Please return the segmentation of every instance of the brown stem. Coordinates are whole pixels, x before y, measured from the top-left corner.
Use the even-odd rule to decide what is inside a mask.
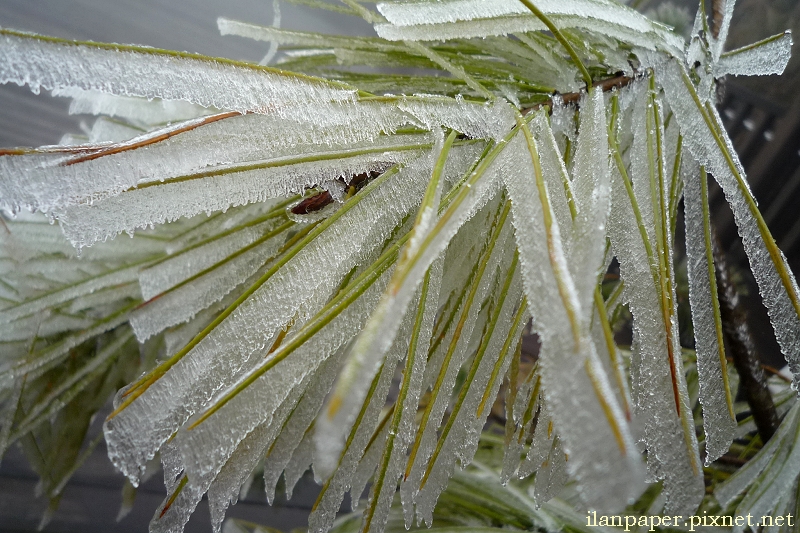
[[[710,28],[712,34],[715,39],[719,37],[719,35],[723,17],[723,0],[712,0],[712,16]]]
[[[718,292],[723,330],[730,355],[740,378],[740,392],[743,392],[749,405],[762,442],[766,443],[778,429],[779,421],[772,397],[767,386],[765,374],[759,360],[747,321],[747,311],[734,285],[725,253],[722,249],[713,226],[712,227],[713,253],[718,284]]]
[[[604,93],[616,88],[618,89],[628,86],[636,77],[636,73],[630,77],[623,74],[617,74],[616,76],[602,80],[593,82],[593,87],[600,88]],[[561,101],[565,104],[577,103],[585,92],[583,90],[570,93],[561,94]],[[523,110],[520,112],[524,115],[540,109],[545,106],[552,107],[553,103],[553,97],[546,101],[535,105],[529,108]]]

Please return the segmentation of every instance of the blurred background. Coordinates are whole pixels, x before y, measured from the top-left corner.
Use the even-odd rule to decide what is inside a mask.
[[[268,44],[218,34],[216,19],[219,15],[269,26],[273,20],[272,1],[266,0],[25,0],[0,0],[0,26],[72,39],[139,44],[258,62],[268,50]],[[746,169],[753,190],[767,222],[796,275],[800,274],[800,96],[800,58],[794,57],[784,75],[750,79],[730,78],[725,84],[720,111]],[[165,496],[160,471],[139,489],[131,514],[116,523],[123,481],[107,460],[104,444],[100,444],[65,490],[59,509],[44,531],[59,532],[145,532],[153,512]],[[0,147],[35,146],[57,143],[66,132],[80,133],[94,117],[68,114],[69,99],[32,94],[27,87],[0,84]],[[760,357],[769,364],[780,368],[782,359],[746,261],[731,214],[719,189],[711,194],[717,230],[744,297]],[[47,502],[35,498],[37,479],[16,447],[10,449],[0,466],[0,532],[36,531]],[[800,2],[796,0],[739,0],[728,42],[729,50],[800,25]],[[267,507],[257,479],[249,496],[230,509],[228,514],[286,531],[306,525],[306,516],[317,492],[310,477],[300,483],[291,502],[279,499],[273,507]],[[281,27],[329,33],[372,34],[371,26],[348,17],[281,3]],[[693,0],[667,2],[639,0],[639,7],[664,21],[690,29],[697,3]],[[186,532],[209,531],[208,510],[204,502],[188,524]],[[102,413],[93,423],[102,424]]]

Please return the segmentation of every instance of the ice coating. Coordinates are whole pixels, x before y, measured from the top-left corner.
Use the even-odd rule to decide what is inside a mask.
[[[256,224],[248,224],[232,233],[226,232],[209,242],[183,251],[142,270],[139,274],[139,281],[144,299],[148,300],[190,278],[256,241],[278,225],[273,219]]]
[[[553,129],[543,115],[537,115],[530,123],[531,132],[536,140],[538,145],[542,147],[540,154],[540,159],[542,170],[549,194],[551,208],[559,227],[570,228],[573,223],[569,205],[570,200],[573,196],[573,183],[569,176],[561,153],[557,144]],[[562,106],[553,109],[553,117],[557,116],[560,111],[567,114],[572,114],[575,108]],[[571,232],[562,236],[566,249],[570,249]]]
[[[301,45],[305,47],[316,47],[322,49],[332,48],[341,49],[357,49],[391,51],[406,51],[406,48],[401,45],[386,42],[379,39],[364,37],[349,37],[333,35],[321,35],[317,33],[291,30],[265,26],[229,19],[225,17],[219,17],[216,23],[222,35],[235,35],[260,41],[275,42],[281,45]]]
[[[493,281],[499,266],[504,263],[513,247],[509,245],[512,238],[511,224],[500,214],[496,223],[502,226],[492,228],[491,241],[481,254],[481,258],[469,288],[472,299],[464,301],[452,326],[457,330],[460,329],[458,338],[452,337],[449,343],[442,343],[443,354],[441,358],[434,356],[429,358],[426,374],[436,379],[435,383],[431,388],[431,396],[429,405],[426,409],[427,419],[423,419],[417,432],[415,443],[418,447],[401,485],[401,492],[407,524],[413,503],[422,503],[418,499],[421,483],[438,439],[438,431],[449,404],[459,371],[464,362],[472,353],[471,347],[474,343],[473,336],[480,336],[487,318],[486,314],[479,304],[486,299],[493,287]],[[422,502],[436,499],[437,495],[426,497]],[[429,383],[430,378],[425,378],[425,385]]]
[[[224,210],[231,206],[245,205],[295,193],[323,181],[373,172],[381,172],[393,163],[405,162],[419,155],[422,149],[412,151],[384,152],[374,155],[345,157],[333,163],[317,162],[240,171],[230,167],[215,170],[219,175],[170,183],[135,189],[90,205],[81,205],[68,208],[60,218],[65,235],[77,247],[86,246],[119,234],[206,212]],[[272,162],[264,162],[252,166],[270,166]]]
[[[432,264],[427,274],[428,278],[423,285],[427,292],[425,300],[420,300],[420,305],[425,307],[414,310],[420,319],[416,345],[408,348],[414,352],[413,363],[406,358],[401,391],[405,391],[405,397],[400,393],[395,409],[400,411],[394,413],[376,478],[370,493],[368,508],[365,512],[365,520],[369,520],[371,526],[379,530],[385,527],[391,505],[394,499],[398,481],[402,475],[408,448],[414,440],[415,420],[422,391],[423,379],[427,363],[426,356],[436,317],[442,279],[444,258],[439,258]]]
[[[330,160],[338,152],[342,157],[375,154],[416,143],[433,143],[422,135],[381,137],[380,131],[392,132],[410,119],[394,106],[366,103],[342,107],[337,104],[316,106],[314,113],[296,108],[288,118],[277,116],[221,114],[191,120],[147,133],[118,145],[108,146],[90,157],[59,154],[37,154],[0,157],[0,206],[13,212],[22,208],[46,212],[59,211],[77,204],[90,204],[138,186],[150,186],[166,181],[241,171],[281,167],[295,163]],[[320,183],[339,176],[321,171]],[[277,189],[286,193],[287,180],[278,179],[284,186]],[[266,198],[275,193],[264,193],[260,197]],[[294,190],[304,184],[294,184]]]
[[[543,389],[560,435],[570,456],[568,469],[581,488],[581,495],[587,505],[601,509],[619,509],[625,506],[628,499],[637,497],[643,482],[643,469],[623,414],[613,395],[608,379],[599,362],[589,332],[581,328],[576,331],[578,317],[582,316],[581,304],[565,258],[557,224],[553,218],[545,227],[543,205],[549,209],[549,202],[540,199],[535,176],[536,172],[525,136],[520,133],[509,143],[508,154],[503,160],[503,176],[510,195],[524,287],[534,320],[534,327],[541,340],[540,368]]]
[[[314,451],[313,433],[309,432],[304,437],[301,442],[295,450],[290,461],[287,465],[284,472],[284,476],[286,491],[286,498],[291,499],[293,490],[297,483],[312,464]]]
[[[288,357],[277,363],[273,370],[264,373],[221,407],[216,413],[191,429],[180,431],[176,438],[189,477],[216,476],[240,444],[253,429],[273,419],[277,407],[288,398],[295,386],[306,377],[316,372],[321,362],[332,355],[357,332],[358,325],[371,311],[385,282],[375,283],[360,297],[312,338]],[[280,355],[280,348],[273,357]]]
[[[501,483],[507,483],[513,476],[517,475],[522,461],[525,457],[524,448],[528,437],[532,432],[531,426],[534,421],[535,416],[541,405],[539,389],[539,378],[537,372],[537,367],[534,367],[525,381],[515,389],[510,387],[511,393],[507,396],[506,407],[505,447],[500,479]],[[508,375],[509,380],[514,378],[519,379],[519,360],[514,360]],[[525,421],[524,416],[529,401],[531,403],[530,419]],[[531,471],[539,467],[538,463]]]
[[[337,354],[322,363],[319,370],[314,377],[314,381],[300,401],[272,446],[267,455],[264,467],[264,481],[268,502],[272,503],[275,495],[276,486],[283,471],[292,459],[295,450],[299,444],[307,439],[308,435],[313,435],[312,422],[316,417],[332,385],[340,367],[346,348],[341,348]]]
[[[410,237],[405,245],[387,291],[357,337],[317,424],[316,430],[317,454],[318,459],[314,469],[324,478],[328,478],[334,468],[351,425],[355,419],[373,378],[385,363],[385,356],[394,343],[402,324],[412,318],[407,311],[412,301],[420,299],[418,287],[425,275],[425,269],[409,272],[407,257],[417,251],[420,242],[428,233],[436,217],[443,183],[442,174],[446,156],[440,136],[432,152],[428,154],[426,164],[417,166],[420,175],[415,178],[421,181],[429,179],[424,202],[420,207]],[[458,168],[457,174],[463,174],[467,168]],[[404,282],[401,277],[408,273]],[[432,172],[434,177],[427,178]],[[355,494],[356,500],[361,494]]]
[[[530,11],[523,3],[513,0],[500,0],[489,3],[478,0],[448,0],[433,3],[427,2],[391,2],[379,3],[377,7],[390,23],[396,26],[404,26],[443,23],[502,17],[510,15],[529,15]],[[651,31],[654,26],[647,18],[637,12],[617,3],[604,0],[537,0],[536,5],[546,16],[561,15],[574,15],[626,25],[641,32]]]
[[[763,301],[767,309],[779,345],[793,375],[794,389],[800,382],[800,291],[783,254],[776,247],[774,241],[761,217],[746,180],[744,171],[721,124],[721,120],[713,106],[705,107],[695,99],[696,93],[682,67],[674,62],[670,62],[661,73],[660,81],[683,132],[685,144],[694,158],[712,174],[721,186],[730,205],[746,252]]]
[[[539,469],[534,488],[534,500],[537,502],[547,502],[557,495],[564,486],[568,478],[567,471],[566,453],[559,437],[555,436],[552,441],[552,445],[549,456],[540,469]]]
[[[556,437],[552,420],[550,416],[549,411],[541,396],[536,398],[535,410],[538,407],[538,416],[533,418],[536,412],[532,412],[532,418],[531,423],[535,423],[532,433],[532,441],[527,453],[523,461],[519,466],[519,470],[517,474],[518,478],[524,478],[538,471],[548,458],[553,446],[553,441]]]
[[[96,119],[89,132],[88,140],[91,144],[110,142],[110,143],[121,142],[128,140],[141,134],[141,129],[130,126],[117,121],[111,120],[105,117],[100,117]]]
[[[397,103],[399,108],[416,118],[430,130],[442,126],[451,128],[472,138],[500,139],[507,135],[514,123],[514,113],[509,104],[501,99],[486,103],[466,101],[459,95],[453,99],[444,97],[420,95],[403,99]]]
[[[677,339],[673,338],[674,329],[666,330],[650,259],[637,223],[637,219],[620,171],[616,167],[612,171],[611,188],[612,208],[608,223],[608,235],[620,266],[621,277],[626,284],[623,299],[628,303],[634,318],[631,364],[632,396],[634,403],[634,416],[644,427],[643,441],[648,451],[648,472],[651,479],[664,478],[668,509],[692,513],[702,498],[705,491],[693,423],[690,433],[684,431],[683,422],[676,412],[676,403],[681,406],[684,416],[691,414],[684,394],[676,402],[670,369],[668,341],[677,347]],[[639,208],[644,211],[640,197],[646,205],[652,205],[648,189],[635,196]],[[645,127],[645,117],[634,110],[635,127],[638,131]],[[647,150],[644,146],[637,147],[635,139],[633,150]],[[643,154],[632,154],[630,158],[645,158]],[[685,391],[685,380],[677,386]],[[684,373],[678,372],[676,378],[681,379]],[[650,179],[642,176],[637,179],[641,181]]]
[[[691,310],[700,387],[700,401],[703,407],[703,420],[706,439],[706,466],[728,451],[737,427],[730,396],[723,373],[727,373],[724,346],[720,341],[722,333],[717,318],[719,311],[716,288],[711,279],[715,271],[711,252],[710,227],[701,202],[708,200],[700,181],[708,179],[697,166],[689,163],[683,175],[685,186],[684,200],[687,264]]]
[[[265,453],[281,431],[284,425],[313,381],[313,376],[307,376],[294,388],[286,399],[280,405],[273,414],[272,418],[258,426],[243,439],[229,459],[207,488],[212,527],[215,533],[219,533],[220,529],[227,507],[237,501],[242,487],[258,464],[263,461]]]
[[[727,39],[734,10],[735,0],[722,0],[722,19],[717,32],[717,36],[711,36],[710,50],[714,61],[719,61]]]
[[[714,78],[721,78],[728,74],[737,76],[742,75],[759,75],[782,74],[791,56],[791,50],[793,42],[791,30],[784,33],[767,39],[758,43],[723,54],[713,68]]]
[[[280,395],[298,372],[304,373],[313,372],[317,365],[358,332],[366,316],[374,310],[373,291],[383,291],[385,282],[375,283],[375,279],[392,264],[387,254],[382,262],[363,272],[358,278],[358,283],[337,296],[336,303],[325,308],[324,313],[316,316],[307,328],[300,329],[296,335],[316,332],[312,338],[302,337],[296,342],[292,335],[263,363],[244,376],[206,410],[211,418],[201,417],[197,426],[178,435],[187,470],[203,474],[216,471],[227,458],[233,446],[262,418],[268,417],[276,394]],[[358,289],[367,291],[351,305],[348,294]],[[414,191],[410,180],[404,182],[407,194]],[[278,365],[271,371],[273,364]],[[399,201],[395,196],[394,203]]]
[[[737,512],[743,512],[761,517],[770,514],[779,504],[781,499],[789,495],[792,487],[797,482],[797,478],[800,473],[800,429],[796,423],[790,429],[785,446],[778,451],[779,456],[775,457],[773,462],[761,481],[747,493],[737,508]],[[736,529],[740,532],[745,530],[741,527]]]
[[[381,411],[388,393],[397,360],[391,361],[389,359],[375,379],[373,394],[362,407],[362,416],[360,424],[352,428],[350,443],[343,451],[338,461],[338,466],[326,482],[318,503],[309,516],[309,532],[324,533],[330,529],[343,500],[345,492],[351,489],[353,478],[360,462],[378,424]],[[380,292],[374,295],[375,304]],[[350,495],[356,499],[361,495]],[[384,276],[385,282],[388,282],[388,276]]]
[[[213,333],[196,346],[141,396],[106,424],[106,437],[112,462],[134,481],[138,476],[138,471],[150,455],[202,405],[263,357],[263,353],[270,347],[275,332],[297,321],[302,322],[322,307],[341,280],[353,267],[369,256],[372,248],[381,244],[419,199],[425,184],[403,179],[407,174],[404,170],[366,188],[349,202],[354,206],[346,211],[342,208],[337,223],[307,245],[282,267],[282,272],[273,276],[215,328]],[[181,389],[182,395],[173,393]]]
[[[798,422],[798,413],[800,413],[800,407],[796,403],[785,417],[774,436],[770,439],[758,453],[733,475],[715,488],[714,495],[723,507],[727,507],[733,500],[753,483],[772,462],[775,454],[784,448],[787,440],[794,438],[794,432]]]
[[[82,114],[105,115],[112,117],[118,117],[145,127],[174,122],[181,122],[211,113],[215,110],[178,100],[149,99],[113,95],[95,90],[84,90],[77,87],[56,88],[52,92],[53,96],[72,98],[69,109],[70,114]]]
[[[242,249],[240,254],[230,259],[226,258],[211,270],[174,289],[163,293],[134,310],[130,316],[130,323],[134,330],[138,339],[142,342],[165,329],[191,320],[197,313],[217,302],[251,277],[266,263],[275,256],[283,242],[283,235],[279,235],[262,242],[257,242],[253,245]]]
[[[390,41],[421,41],[430,40],[430,35],[436,35],[437,39],[445,40],[504,35],[546,30],[546,26],[532,14],[520,14],[520,15],[452,22],[422,23],[414,25],[396,25],[388,23],[376,23],[374,27],[379,36]],[[562,14],[547,14],[559,28],[576,28],[596,32],[605,36],[652,50],[664,50],[674,57],[682,56],[684,43],[682,38],[663,27],[650,24],[649,28],[643,29],[637,20],[640,15],[634,12],[634,17],[625,17],[610,21],[584,15]]]
[[[109,271],[80,282],[28,300],[0,311],[0,325],[29,316],[60,304],[102,289],[130,282],[136,280],[141,264]]]
[[[184,53],[167,52],[147,47],[97,44],[51,38],[0,28],[0,83],[28,84],[34,92],[75,87],[118,95],[186,101],[202,106],[235,111],[268,113],[288,104],[312,105],[316,102],[352,100],[356,91],[343,85],[308,76],[289,74],[270,68]],[[118,69],[122,62],[127,68]]]
[[[606,122],[603,95],[601,91],[595,89],[584,100],[580,108],[580,125],[574,159],[571,187],[577,213],[571,225],[571,236],[565,250],[580,302],[580,306],[584,314],[583,320],[589,321],[593,308],[593,298],[603,261],[606,246],[605,237],[605,226],[610,206],[609,195],[609,154]]]
[[[519,324],[510,331],[514,325],[513,316],[520,303],[517,299],[521,293],[521,282],[514,258],[509,266],[508,257],[501,268],[509,272],[501,277],[507,280],[495,292],[495,310],[476,356],[472,364],[477,371],[470,370],[471,381],[464,384],[468,389],[466,393],[462,392],[457,404],[450,416],[454,418],[452,422],[448,420],[449,433],[441,437],[444,441],[438,454],[433,462],[428,464],[429,475],[424,486],[416,496],[418,516],[431,525],[433,509],[437,500],[456,468],[462,469],[471,462],[477,449],[480,434],[491,407],[491,402],[486,402],[478,413],[477,409],[483,397],[495,398],[500,386],[500,380],[496,379],[490,384],[490,379],[496,366],[500,376],[504,374],[510,362],[511,351],[502,349],[509,335],[522,333]]]
[[[383,416],[380,421],[371,441],[366,448],[352,479],[350,491],[351,509],[354,511],[360,507],[363,507],[361,498],[370,480],[373,476],[382,454],[389,431],[389,425],[384,423],[385,418]]]

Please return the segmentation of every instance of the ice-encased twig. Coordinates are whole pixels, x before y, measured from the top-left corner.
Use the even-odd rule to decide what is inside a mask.
[[[423,412],[409,456],[401,489],[406,521],[410,523],[412,506],[420,503],[417,499],[425,471],[438,439],[438,431],[449,403],[459,370],[471,352],[470,347],[473,334],[482,331],[481,325],[486,319],[480,305],[493,287],[494,274],[509,250],[505,245],[511,237],[511,225],[506,223],[510,209],[508,202],[501,198],[486,247],[482,251],[469,285],[465,299],[459,309],[458,319],[453,325],[453,332],[441,358],[431,356],[425,373],[436,379],[431,386],[431,395]]]
[[[318,101],[345,101],[353,99],[356,91],[343,84],[247,63],[180,52],[175,52],[140,46],[73,41],[0,28],[0,83],[28,84],[34,92],[74,87],[118,95],[186,101],[206,107],[214,107],[225,110],[266,112],[277,111],[288,104],[312,104]]]
[[[208,489],[208,496],[212,527],[215,533],[219,533],[227,507],[237,501],[240,491],[255,468],[262,462],[269,449],[276,444],[276,440],[285,428],[290,417],[299,408],[299,403],[309,394],[318,394],[313,387],[318,384],[326,390],[324,382],[320,382],[320,372],[335,370],[338,366],[341,353],[337,353],[324,362],[317,373],[306,376],[295,388],[289,396],[276,410],[272,417],[257,427],[245,437],[217,475]]]
[[[580,108],[580,124],[574,157],[571,186],[576,213],[571,225],[571,235],[565,248],[571,275],[575,283],[580,305],[584,315],[581,320],[588,322],[593,312],[594,294],[603,265],[603,257],[606,247],[606,221],[610,207],[609,154],[603,92],[595,89],[586,96]],[[547,196],[559,196],[556,189]],[[565,234],[570,226],[564,226]],[[536,120],[543,122],[541,115]]]
[[[322,406],[325,397],[332,386],[342,360],[345,347],[340,352],[323,363],[314,378],[314,382],[293,411],[275,441],[267,452],[263,474],[267,500],[271,504],[275,495],[276,486],[283,470],[289,463],[296,448],[309,432],[313,432],[312,424]]]
[[[488,397],[495,398],[501,382],[491,377],[505,372],[510,360],[510,340],[520,333],[520,321],[513,321],[515,312],[520,305],[521,283],[517,267],[517,254],[513,252],[510,267],[506,261],[499,267],[506,270],[505,278],[495,295],[487,325],[458,398],[443,429],[435,450],[429,459],[419,492],[416,496],[416,514],[427,523],[431,525],[433,509],[438,498],[457,467],[456,462],[463,468],[470,463],[476,451],[480,434],[493,402],[481,400]]]
[[[511,199],[525,290],[534,320],[534,327],[541,339],[540,364],[543,388],[558,431],[570,456],[568,468],[581,487],[581,494],[587,504],[609,510],[623,507],[629,498],[638,496],[643,480],[643,470],[627,424],[596,354],[592,340],[588,333],[588,323],[581,324],[581,304],[565,258],[558,227],[552,212],[538,154],[539,150],[525,123],[520,121],[521,133],[509,144],[509,154],[503,160],[504,177]],[[586,490],[590,487],[603,486],[606,490]]]
[[[758,478],[771,462],[774,456],[780,449],[785,447],[786,440],[792,437],[792,432],[797,423],[798,416],[800,412],[800,405],[795,404],[787,414],[775,435],[763,446],[761,450],[733,475],[715,488],[714,493],[715,497],[724,508],[728,505]]]
[[[381,172],[393,164],[409,162],[431,147],[424,135],[415,140],[423,142],[390,146],[375,142],[369,148],[319,153],[312,155],[232,165],[224,165],[202,172],[146,184],[94,203],[70,206],[60,217],[65,235],[77,246],[85,246],[120,233],[196,215],[267,200],[301,192],[307,187],[344,177],[348,179],[365,172]]]
[[[364,50],[377,50],[389,52],[406,52],[407,50],[405,46],[387,42],[373,37],[329,35],[311,32],[290,30],[247,23],[220,16],[217,20],[217,25],[221,35],[235,35],[260,41],[275,42],[280,45],[286,45],[301,46],[305,48],[323,49],[328,48]]]
[[[158,129],[125,142],[103,146],[88,154],[34,154],[11,155],[0,158],[0,190],[3,207],[14,211],[24,208],[47,212],[58,211],[80,203],[94,202],[140,185],[156,183],[180,176],[184,177],[218,168],[268,160],[278,161],[311,154],[372,148],[401,144],[406,135],[387,136],[409,121],[410,117],[392,103],[373,100],[368,102],[338,103],[324,103],[284,110],[282,114],[260,115],[240,115],[234,112],[222,113],[190,120]],[[317,160],[311,156],[306,161]]]
[[[727,370],[714,264],[713,260],[707,184],[707,175],[694,164],[687,164],[683,177],[686,193],[684,197],[687,264],[692,321],[696,345],[698,374],[700,382],[700,401],[703,407],[704,430],[706,438],[706,452],[705,465],[709,464],[727,452],[733,439],[737,425],[732,403],[732,399],[727,377]]]
[[[433,172],[420,207],[409,239],[402,253],[386,293],[357,339],[317,426],[318,448],[318,470],[326,478],[329,474],[329,469],[339,454],[340,446],[357,411],[363,400],[363,395],[373,375],[382,364],[384,355],[394,342],[396,333],[405,315],[412,298],[428,267],[427,263],[416,263],[415,269],[408,260],[417,250],[436,220],[448,155],[457,134],[453,130],[442,145],[442,138],[437,145],[435,164],[431,161]],[[456,174],[462,174],[466,169],[456,164]]]
[[[791,30],[785,32],[744,47],[724,53],[713,67],[714,78],[721,78],[727,75],[739,76],[781,74],[783,73],[791,56],[791,50],[793,42]]]
[[[399,172],[390,172],[372,182],[299,242],[291,253],[275,263],[237,303],[213,323],[213,329],[207,337],[200,337],[148,378],[154,382],[149,388],[137,390],[146,383],[140,380],[105,424],[110,456],[115,465],[134,481],[147,458],[198,409],[205,405],[217,392],[233,382],[261,359],[261,354],[269,348],[274,333],[294,322],[302,323],[322,307],[341,280],[352,268],[370,255],[372,249],[384,240],[420,198],[425,183],[413,177],[421,175],[413,164]]]
[[[237,251],[250,245],[265,235],[271,233],[286,221],[280,208],[277,212],[270,212],[266,215],[228,229],[200,243],[185,248],[153,263],[139,272],[139,282],[144,300],[149,300],[161,293],[182,283],[233,254]]]
[[[382,456],[369,498],[369,502],[364,514],[364,529],[385,527],[390,507],[395,495],[397,483],[402,474],[407,450],[413,440],[415,419],[422,390],[423,379],[427,361],[426,357],[437,311],[443,271],[443,260],[439,259],[432,264],[423,281],[420,296],[420,302],[417,308],[403,374],[403,379],[395,406]]]
[[[284,232],[291,228],[293,222],[285,222],[284,224],[211,266],[172,288],[154,297],[131,313],[130,322],[139,340],[143,341],[165,329],[190,320],[199,312],[220,300],[251,277],[261,268],[277,255],[283,242]]]
[[[386,364],[374,378],[356,421],[353,425],[344,448],[339,458],[337,466],[330,478],[326,481],[309,517],[309,532],[322,533],[329,530],[341,505],[345,492],[351,489],[353,478],[365,451],[376,430],[381,410],[385,402],[397,360],[387,360]],[[351,498],[358,500],[361,494],[351,494]]]
[[[721,120],[713,106],[702,103],[693,84],[682,66],[671,60],[660,72],[660,80],[672,109],[681,126],[687,147],[695,159],[713,175],[722,188],[731,207],[754,276],[774,329],[777,341],[794,377],[795,389],[800,381],[800,290],[783,254],[778,248],[759,210],[746,181],[744,171],[721,124]]]
[[[632,188],[614,136],[608,136],[617,165],[612,172],[612,209],[608,224],[608,234],[620,266],[621,276],[625,283],[623,298],[629,305],[634,318],[634,342],[632,346],[631,367],[632,392],[635,418],[643,422],[645,429],[643,439],[648,451],[648,469],[652,478],[665,478],[665,489],[670,496],[669,505],[671,509],[688,513],[694,510],[702,497],[704,488],[693,422],[690,434],[686,432],[681,416],[692,417],[687,405],[683,372],[671,372],[671,366],[682,368],[679,349],[670,351],[668,344],[679,346],[674,336],[675,328],[667,327],[665,314],[674,321],[673,307],[662,307],[660,273],[650,232],[645,231],[644,207],[650,206],[650,217],[653,212],[648,158],[646,116],[634,109],[634,128],[636,132],[631,159],[643,161],[645,175],[636,174]],[[640,97],[649,98],[646,88],[639,85]]]
[[[477,19],[466,21],[426,23],[401,26],[388,23],[377,23],[374,27],[379,36],[390,41],[422,41],[429,40],[432,34],[443,40],[493,36],[502,36],[512,33],[517,34],[526,32],[546,30],[546,26],[533,15],[519,15]],[[629,17],[608,21],[582,15],[545,13],[560,28],[576,28],[596,32],[615,39],[648,49],[660,49],[675,57],[681,56],[683,51],[683,40],[677,35],[663,28],[652,26],[645,30]]]
[[[150,261],[146,260],[134,265],[127,266],[88,279],[23,302],[12,307],[0,310],[0,324],[4,324],[39,312],[101,289],[137,280],[139,269]]]
[[[417,119],[429,129],[433,129],[443,126],[450,128],[473,138],[482,138],[499,140],[506,136],[514,123],[514,116],[512,108],[503,99],[495,100],[487,104],[472,101],[468,101],[459,95],[454,98],[435,96],[418,95],[410,97],[401,98],[397,103],[398,107]]]
[[[117,96],[94,90],[84,90],[77,87],[70,87],[52,90],[52,96],[72,98],[68,114],[82,114],[105,115],[126,120],[133,124],[149,128],[161,124],[187,121],[202,115],[213,113],[215,109],[209,109],[183,101],[177,100],[148,99],[135,97]]]

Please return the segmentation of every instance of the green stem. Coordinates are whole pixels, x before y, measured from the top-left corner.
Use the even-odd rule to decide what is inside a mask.
[[[581,60],[572,46],[555,25],[544,13],[535,6],[531,0],[520,0],[536,17],[543,22],[548,29],[566,50],[580,71],[586,85],[587,90],[592,87],[592,80],[591,76]]]

